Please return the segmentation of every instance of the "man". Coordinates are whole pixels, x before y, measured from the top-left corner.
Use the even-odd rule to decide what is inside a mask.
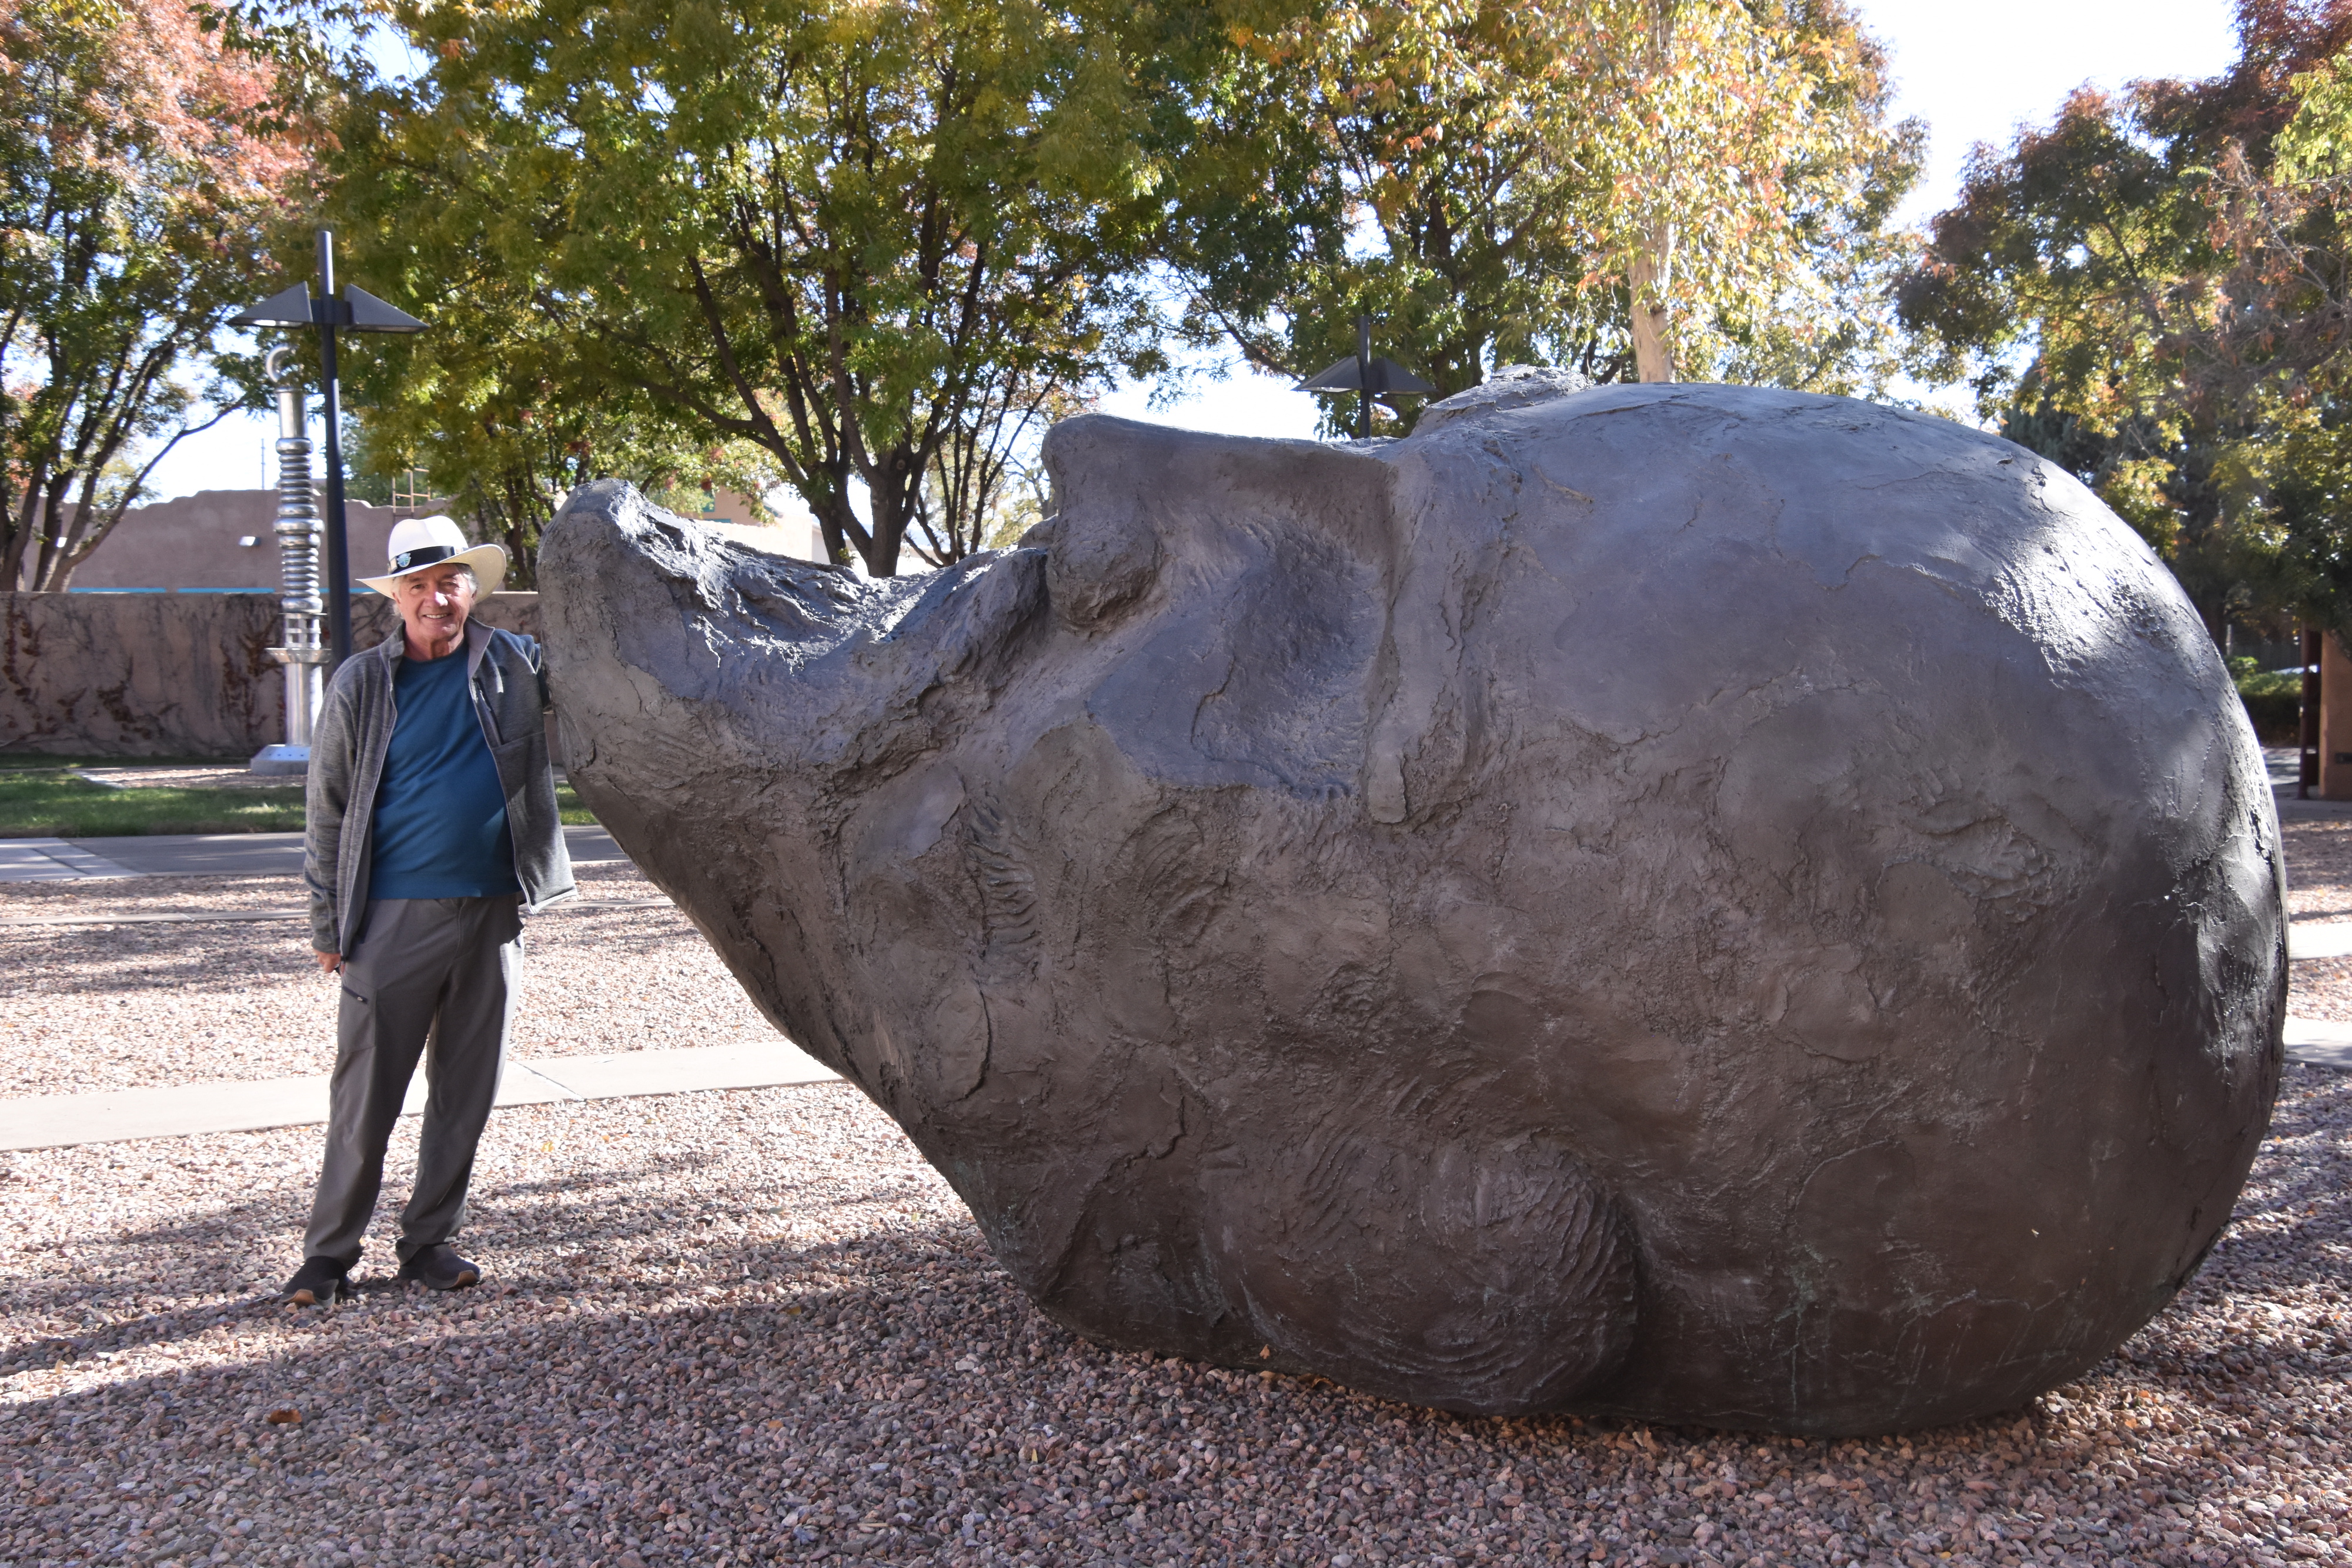
[[[345,1297],[380,1186],[385,1148],[420,1054],[427,1054],[428,1086],[414,1193],[402,1215],[398,1277],[446,1291],[476,1283],[482,1270],[454,1249],[478,1141],[496,1097],[521,957],[520,917],[575,891],[559,821],[543,718],[548,704],[541,654],[534,641],[469,621],[476,598],[503,579],[507,556],[499,545],[469,547],[450,517],[404,520],[391,532],[389,574],[361,580],[398,605],[401,631],[337,671],[316,725],[308,779],[306,865],[317,963],[341,978],[338,1059],[332,1074],[327,1149],[299,1268],[283,1299],[305,1307]]]

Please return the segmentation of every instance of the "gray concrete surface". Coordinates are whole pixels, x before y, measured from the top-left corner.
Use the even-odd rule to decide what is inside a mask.
[[[327,1120],[329,1078],[319,1075],[278,1080],[211,1082],[86,1094],[0,1099],[0,1152],[322,1124]],[[497,1103],[500,1106],[835,1082],[837,1076],[783,1040],[688,1050],[550,1058],[509,1062]],[[421,1113],[426,1082],[421,1071],[411,1085],[404,1115]]]
[[[2352,924],[2322,925],[2306,922],[2290,923],[2288,940],[2290,958],[2295,960],[2339,958],[2352,955]]]
[[[302,834],[275,833],[0,840],[0,883],[158,875],[299,875],[302,868]],[[618,862],[628,858],[604,829],[593,826],[565,827],[566,845],[574,862]]]
[[[0,839],[0,883],[64,881],[121,877],[140,874],[102,855],[58,839]]]

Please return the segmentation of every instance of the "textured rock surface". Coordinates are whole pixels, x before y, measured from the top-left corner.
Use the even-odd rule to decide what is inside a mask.
[[[1525,384],[1439,406],[1412,439],[1373,450],[1213,438],[1088,417],[1048,438],[1061,514],[1020,549],[888,583],[746,552],[608,484],[577,492],[543,547],[543,608],[574,783],[641,866],[687,908],[766,1013],[887,1109],[963,1196],[1007,1269],[1052,1316],[1110,1343],[1314,1372],[1381,1394],[1468,1412],[1561,1407],[1810,1433],[1886,1430],[2003,1409],[2090,1366],[2170,1299],[2226,1222],[2276,1090],[2285,976],[2277,834],[2258,753],[2210,643],[2158,562],[2075,482],[2021,449],[1944,422],[1839,400],[1712,387],[1607,388],[1560,396]]]

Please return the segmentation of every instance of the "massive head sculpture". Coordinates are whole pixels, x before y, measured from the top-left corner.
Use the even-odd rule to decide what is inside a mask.
[[[2266,1122],[2279,1070],[2284,965],[2276,826],[2256,745],[2199,621],[2151,552],[2074,480],[2021,448],[1942,421],[1837,399],[1704,386],[1565,390],[1537,376],[1495,384],[1433,408],[1412,438],[1371,448],[1216,438],[1090,416],[1048,437],[1059,514],[1014,549],[892,582],[746,551],[608,483],[575,492],[541,558],[552,675],[573,781],[641,867],[680,902],[775,1024],[871,1094],[961,1192],[1012,1277],[1053,1317],[1107,1343],[1326,1375],[1372,1393],[1465,1412],[1581,1411],[1829,1434],[1922,1426],[2005,1408],[2092,1365],[2167,1302],[2223,1227]]]

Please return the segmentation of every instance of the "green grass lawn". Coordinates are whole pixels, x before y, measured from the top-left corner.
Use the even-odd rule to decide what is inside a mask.
[[[298,780],[283,786],[231,789],[168,788],[111,789],[77,777],[64,762],[127,766],[123,759],[10,759],[0,767],[0,837],[99,837],[126,835],[299,831],[303,824],[303,788]],[[558,786],[558,801],[563,823],[588,826],[595,821],[567,784]]]

